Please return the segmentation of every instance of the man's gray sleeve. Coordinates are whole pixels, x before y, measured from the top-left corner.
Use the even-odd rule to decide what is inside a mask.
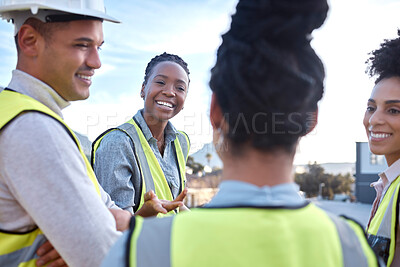
[[[140,171],[135,157],[133,144],[128,135],[121,131],[116,130],[107,134],[102,140],[95,154],[95,162],[93,168],[100,184],[111,197],[117,206],[132,213],[134,209],[135,205],[139,205],[140,196],[141,180]]]
[[[20,215],[20,219],[27,223],[31,220],[35,222],[70,266],[99,266],[102,259],[121,233],[116,231],[115,220],[97,193],[88,176],[84,161],[79,152],[75,143],[61,124],[51,117],[35,112],[29,112],[14,119],[0,134],[0,172],[1,183],[5,184],[13,198],[8,201],[13,204]]]

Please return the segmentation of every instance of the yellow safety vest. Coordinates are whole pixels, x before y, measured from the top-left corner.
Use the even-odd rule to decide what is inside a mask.
[[[390,267],[395,253],[396,237],[396,221],[399,215],[398,212],[398,207],[400,184],[400,175],[391,184],[387,190],[367,230],[368,238],[368,242],[377,255],[381,256]]]
[[[162,199],[172,201],[173,197],[165,176],[158,161],[146,139],[142,131],[134,119],[130,119],[129,121],[117,128],[109,129],[102,134],[93,142],[91,161],[93,167],[95,160],[95,154],[103,138],[112,131],[119,130],[128,135],[131,139],[134,146],[134,150],[135,156],[138,162],[142,180],[142,186],[139,206],[134,210],[137,210],[141,208],[144,202],[144,194],[150,190],[153,190],[159,199]],[[183,132],[179,132],[176,139],[174,141],[175,150],[179,167],[180,179],[180,192],[182,192],[185,186],[186,170],[185,172],[186,161],[190,147],[190,143],[187,135]],[[172,211],[165,215],[159,213],[158,217],[162,217],[176,214]],[[182,150],[181,142],[185,145],[186,149]]]
[[[327,213],[312,204],[307,204],[297,208],[271,207],[252,207],[208,208],[192,209],[191,213],[181,213],[175,216],[159,219],[145,219],[138,217],[134,219],[129,241],[126,248],[129,254],[126,258],[126,266],[137,267],[153,267],[157,266],[170,267],[205,267],[224,266],[237,267],[241,266],[264,267],[354,267],[377,266],[378,262],[365,237],[362,227],[352,221],[348,221]]]
[[[13,232],[0,230],[0,266],[34,267],[37,258],[36,251],[40,245],[46,241],[46,238],[38,227],[30,231],[22,233],[18,232]],[[64,122],[59,116],[47,107],[34,99],[28,96],[6,89],[4,89],[0,94],[0,130],[18,116],[23,113],[28,112],[39,112],[47,115],[53,118],[62,124],[76,143],[81,155],[85,162],[87,173],[94,185],[99,195],[100,195],[100,190],[94,173],[83,151],[77,138],[73,132]]]

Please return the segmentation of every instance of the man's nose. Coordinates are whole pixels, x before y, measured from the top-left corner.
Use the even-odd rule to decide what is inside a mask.
[[[101,66],[101,62],[98,50],[96,48],[92,48],[89,53],[87,57],[86,63],[88,67],[95,69],[99,69]]]

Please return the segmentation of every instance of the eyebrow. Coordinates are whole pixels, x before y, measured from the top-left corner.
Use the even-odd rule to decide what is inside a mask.
[[[170,78],[168,76],[161,74],[159,74],[154,77],[156,78],[157,77],[161,77],[166,79]],[[180,79],[177,79],[178,82],[183,83],[186,85],[188,84],[184,81]]]
[[[400,100],[388,100],[384,102],[387,104],[389,104],[400,103]]]
[[[81,41],[93,43],[94,41],[95,40],[86,37],[83,37],[75,39],[75,41]],[[99,46],[101,46],[105,43],[104,42],[103,40]]]
[[[385,104],[391,104],[400,103],[400,100],[389,100],[385,101]],[[372,102],[375,103],[377,102],[373,99],[368,99],[368,102]]]

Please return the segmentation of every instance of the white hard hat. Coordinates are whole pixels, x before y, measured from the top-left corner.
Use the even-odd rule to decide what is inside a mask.
[[[27,18],[33,17],[45,22],[70,21],[72,20],[96,18],[117,23],[121,22],[106,14],[103,0],[0,0],[0,17],[7,20],[12,20],[15,26],[15,36]]]

